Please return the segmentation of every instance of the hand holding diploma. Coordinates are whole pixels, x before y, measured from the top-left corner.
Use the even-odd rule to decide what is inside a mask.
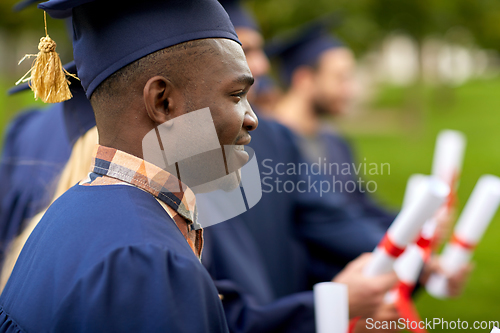
[[[348,285],[349,313],[350,318],[359,317],[365,318],[372,317],[382,304],[385,294],[393,287],[397,280],[396,274],[392,272],[372,277],[368,277],[364,275],[363,270],[372,258],[372,254],[365,253],[347,265],[332,281]]]
[[[404,206],[387,232],[385,238],[374,251],[374,258],[363,272],[369,276],[377,275],[393,269],[395,261],[403,252],[410,256],[402,262],[402,269],[398,272],[400,282],[397,289],[386,295],[385,300],[387,304],[395,304],[402,318],[416,318],[416,311],[409,300],[409,295],[423,263],[423,257],[418,246],[405,250],[408,245],[416,241],[424,224],[432,217],[445,201],[449,194],[450,187],[435,177],[419,177],[410,179]]]
[[[441,244],[445,236],[450,231],[455,201],[455,193],[458,186],[458,177],[461,172],[466,143],[466,139],[464,134],[458,131],[450,130],[443,130],[438,135],[434,152],[432,171],[432,175],[450,186],[450,192],[445,204],[442,205],[435,215],[424,224],[420,236],[415,244],[410,245],[403,255],[396,262],[395,269],[402,283],[412,289],[415,284],[420,274],[421,269],[429,258],[433,249]],[[415,174],[409,178],[404,197],[403,206],[404,207],[414,200],[415,196],[420,192],[419,188],[429,176],[419,174]]]
[[[429,259],[422,272],[420,276],[420,283],[425,286],[429,278],[432,274],[442,275],[446,277],[448,284],[448,296],[451,298],[459,297],[462,294],[465,287],[468,279],[475,265],[471,262],[462,265],[457,271],[452,274],[450,274],[443,270],[440,264],[440,256],[434,256],[430,259]]]

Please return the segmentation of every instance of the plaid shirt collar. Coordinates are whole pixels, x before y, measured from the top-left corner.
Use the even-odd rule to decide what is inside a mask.
[[[111,177],[135,186],[151,194],[173,209],[191,225],[191,229],[200,229],[201,227],[197,222],[197,218],[196,199],[194,194],[188,187],[175,177],[168,172],[144,160],[116,149],[103,146],[97,144],[94,154],[91,169],[93,173],[100,175]]]

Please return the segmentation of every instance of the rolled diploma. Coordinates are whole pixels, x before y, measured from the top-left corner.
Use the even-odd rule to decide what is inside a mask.
[[[454,274],[465,264],[470,260],[473,252],[472,248],[480,241],[497,210],[500,203],[500,178],[492,175],[485,175],[480,178],[473,191],[460,217],[454,230],[454,236],[461,241],[471,246],[468,248],[455,242],[450,242],[446,245],[440,258],[440,264],[443,270],[449,274]],[[427,291],[432,295],[438,298],[445,298],[449,296],[447,280],[444,275],[436,274],[432,274],[429,279],[426,285]]]
[[[407,285],[411,286],[415,284],[419,276],[424,263],[424,256],[423,252],[421,248],[415,244],[410,244],[407,248],[403,255],[397,260],[394,265],[394,269],[397,275],[399,280]]]
[[[315,309],[316,333],[346,333],[348,330],[349,321],[348,304],[348,292],[347,285],[333,282],[324,282],[316,284],[313,288]]]
[[[456,186],[453,182],[455,177],[461,172],[466,141],[464,134],[458,131],[450,130],[444,130],[439,133],[434,154],[432,170],[433,175],[451,186]],[[400,280],[406,284],[411,285],[416,283],[424,263],[424,253],[416,246],[410,246],[406,252],[396,261],[394,268]],[[407,186],[403,203],[403,207],[419,192],[418,188],[428,176],[420,174],[414,174],[409,179]],[[436,218],[430,218],[424,225],[421,235],[427,239],[432,239],[437,223]],[[451,191],[455,190],[452,187]]]
[[[433,159],[432,174],[451,186],[454,179],[461,171],[466,141],[465,135],[461,132],[453,130],[443,130],[438,135]]]
[[[414,201],[417,195],[421,190],[420,187],[425,186],[426,181],[427,181],[430,176],[429,175],[419,174],[412,174],[408,179],[403,199],[403,202],[402,207],[404,207],[408,206],[410,202]]]
[[[420,187],[413,201],[403,208],[389,228],[386,235],[392,244],[401,249],[404,249],[409,244],[415,240],[423,225],[428,219],[434,215],[437,210],[442,204],[449,193],[449,186],[434,177],[429,177]],[[385,248],[379,245],[374,251],[371,261],[367,265],[364,270],[365,276],[374,276],[387,273],[393,269],[393,265],[396,258],[386,251]]]
[[[464,135],[460,131],[444,130],[439,133],[434,154],[432,170],[432,174],[439,179],[451,186],[457,186],[452,183],[461,171],[466,140]],[[424,260],[425,254],[419,246],[412,244],[406,250],[396,261],[394,265],[394,269],[400,281],[410,286],[414,285],[417,281],[424,264]],[[420,174],[414,174],[409,179],[407,185],[403,202],[403,208],[417,194],[422,183],[428,176]],[[422,229],[422,236],[426,239],[432,239],[438,221],[433,217],[426,221]],[[386,299],[388,303],[395,298],[387,296]]]
[[[420,247],[415,244],[409,244],[404,253],[395,261],[394,266],[394,270],[398,276],[398,280],[408,286],[414,286],[420,274],[422,268],[424,264],[424,256],[423,251]],[[383,301],[387,304],[393,304],[398,300],[399,296],[399,290],[395,288],[387,292]]]
[[[394,269],[400,281],[408,285],[413,285],[417,280],[423,265],[423,254],[421,249],[415,244],[410,244],[402,255],[398,257],[394,264]],[[425,182],[429,179],[430,176],[421,174],[414,174],[409,177],[404,196],[402,207],[408,206],[410,202],[413,201],[420,191],[420,186],[425,186]],[[386,298],[386,303],[392,303],[396,300],[389,294]],[[430,222],[434,219],[429,219],[424,225],[424,229]]]

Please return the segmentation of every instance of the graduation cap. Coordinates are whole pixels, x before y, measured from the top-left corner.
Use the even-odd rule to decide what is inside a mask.
[[[240,43],[229,18],[221,5],[215,0],[148,0],[136,1],[126,0],[122,1],[104,0],[97,1],[89,0],[50,0],[37,6],[54,18],[64,18],[73,17],[73,41],[74,59],[82,85],[86,92],[87,98],[91,96],[96,87],[112,74],[125,66],[147,55],[168,47],[188,41],[207,38],[225,38]]]
[[[344,46],[342,41],[330,35],[328,31],[331,26],[338,22],[338,14],[329,14],[315,21],[306,24],[285,34],[276,37],[266,44],[265,51],[270,58],[279,58],[281,75],[286,85],[290,84],[293,73],[299,66],[314,66],[325,51]]]
[[[218,0],[222,5],[228,14],[232,23],[235,28],[247,28],[258,31],[259,29],[257,24],[253,18],[242,6],[240,0]]]

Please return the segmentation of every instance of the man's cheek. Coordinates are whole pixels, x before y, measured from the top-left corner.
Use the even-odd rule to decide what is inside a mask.
[[[235,143],[235,141],[239,134],[239,132],[241,128],[241,123],[238,127],[238,124],[234,122],[229,119],[225,119],[216,130],[221,145],[230,145]]]

